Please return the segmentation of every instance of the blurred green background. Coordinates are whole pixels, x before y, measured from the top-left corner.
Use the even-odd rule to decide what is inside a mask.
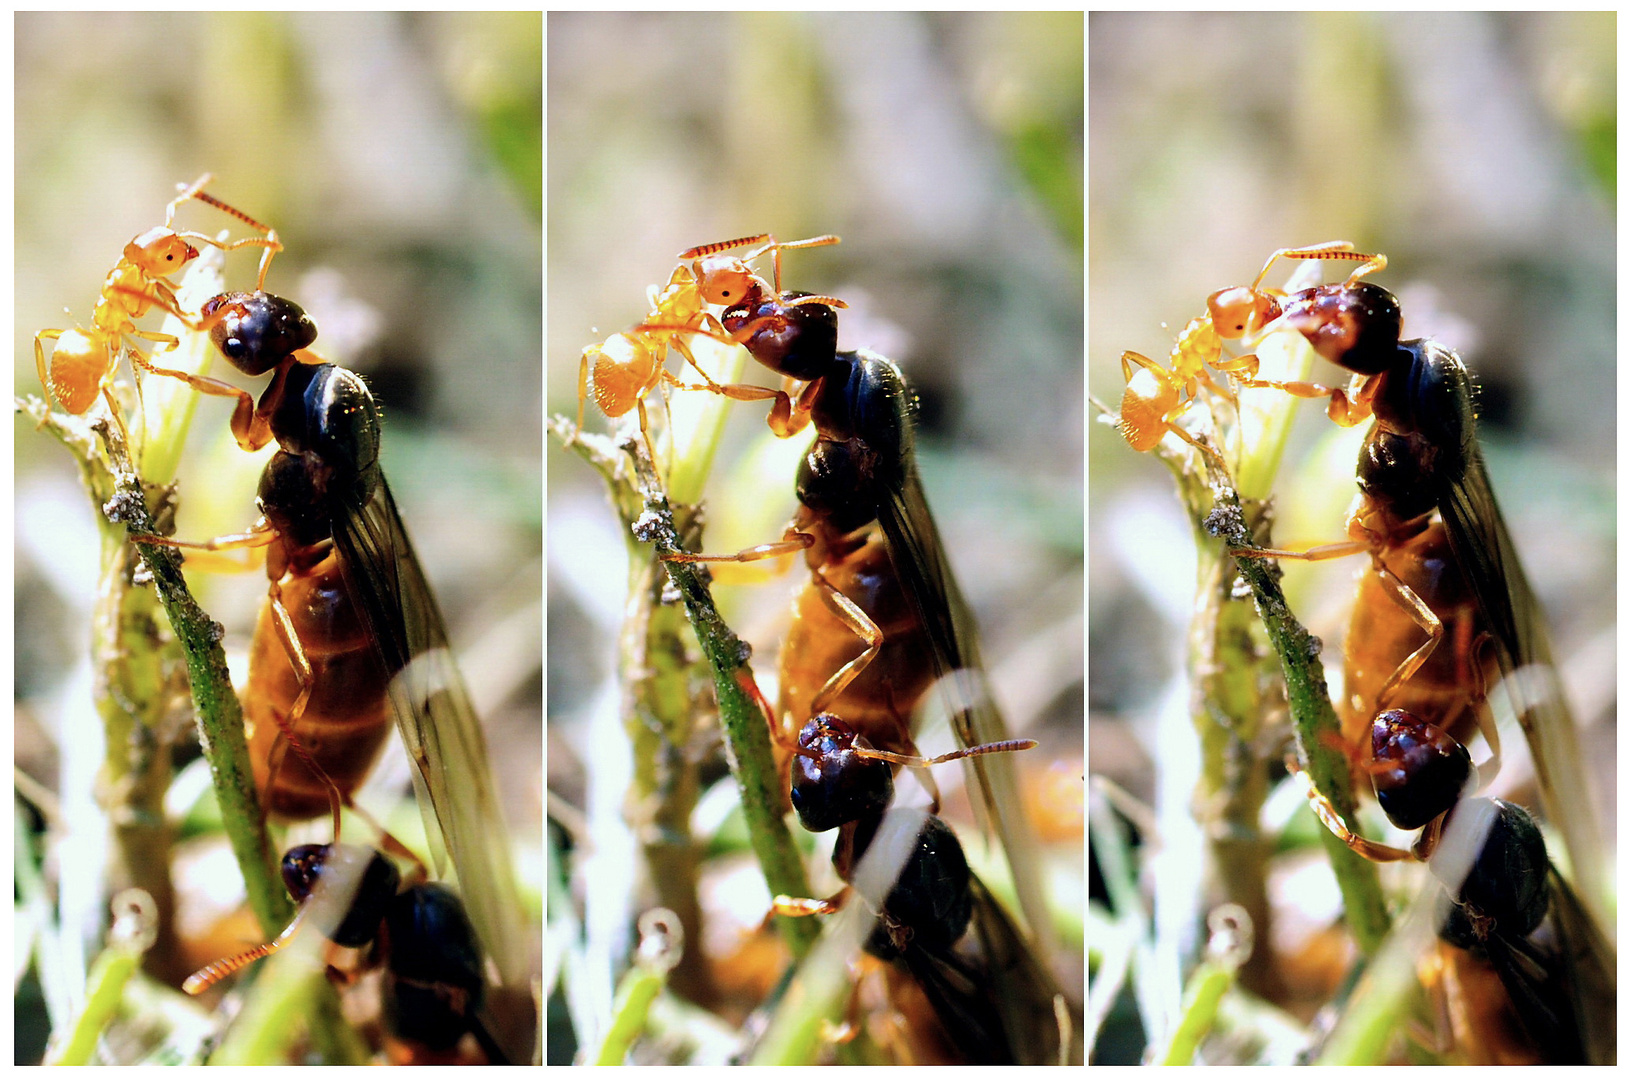
[[[542,18],[536,13],[193,13],[19,14],[16,19],[16,303],[14,388],[39,395],[31,348],[35,330],[84,323],[124,243],[162,219],[176,185],[212,171],[211,192],[277,228],[287,248],[273,263],[267,287],[302,303],[321,328],[317,351],[365,374],[385,415],[384,465],[487,723],[508,811],[521,838],[536,837],[540,819],[541,699],[541,394]],[[67,454],[51,437],[16,424],[17,754],[22,767],[54,787],[61,745],[89,713],[84,673],[96,560],[92,515]],[[199,539],[250,525],[260,461],[238,452],[227,433],[228,404],[213,398],[200,404],[181,471],[182,536]],[[229,653],[242,652],[265,586],[264,574],[189,575],[207,610],[227,626]],[[178,225],[211,233],[239,224],[200,204],[184,206]],[[253,288],[255,255],[238,252],[227,262],[228,287]]]
[[[548,409],[572,416],[581,349],[644,318],[647,285],[666,282],[681,249],[765,231],[784,239],[836,232],[842,245],[786,254],[783,287],[841,296],[840,348],[869,347],[896,360],[921,396],[917,446],[926,488],[954,567],[981,627],[985,660],[1010,723],[1042,741],[1046,750],[1019,760],[1021,770],[1059,761],[1078,775],[1082,729],[1082,18],[1081,14],[553,14],[549,16]],[[575,455],[549,447],[549,789],[581,807],[592,772],[627,750],[594,741],[589,719],[610,709],[616,631],[626,593],[623,545],[599,479]],[[792,478],[799,446],[771,447],[762,402],[734,408],[708,490],[710,551],[777,539],[793,511]],[[755,670],[766,683],[801,569],[782,582],[715,590],[728,621],[756,646]],[[591,402],[585,426],[605,432],[608,423]],[[774,385],[771,373],[752,365],[746,379]]]
[[[1371,279],[1400,295],[1407,337],[1433,337],[1457,349],[1479,382],[1480,435],[1502,510],[1546,611],[1608,822],[1613,822],[1615,739],[1615,16],[1611,13],[1332,13],[1103,14],[1090,17],[1089,390],[1114,410],[1125,386],[1117,359],[1127,349],[1164,360],[1177,334],[1216,288],[1250,283],[1274,248],[1341,239],[1390,257],[1389,268]],[[1131,450],[1113,429],[1094,423],[1088,433],[1090,586],[1089,698],[1093,772],[1113,776],[1143,799],[1153,799],[1182,753],[1157,741],[1156,715],[1182,706],[1181,667],[1193,592],[1193,543],[1165,466]],[[1294,547],[1340,539],[1353,485],[1354,453],[1314,404],[1306,404],[1281,469],[1275,542]],[[1286,565],[1289,600],[1324,645],[1328,670],[1338,666],[1358,559],[1312,568]],[[1345,375],[1323,364],[1313,378],[1330,384]],[[1292,266],[1282,264],[1267,284],[1281,285]],[[1168,796],[1188,799],[1181,782]]]

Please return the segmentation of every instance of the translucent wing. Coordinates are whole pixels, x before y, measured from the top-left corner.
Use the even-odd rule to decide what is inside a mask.
[[[1589,1064],[1615,1064],[1617,1049],[1617,967],[1615,951],[1569,885],[1554,869],[1551,876],[1552,892],[1551,917],[1554,921],[1558,959],[1565,983],[1565,991],[1571,1003],[1584,1061]]]
[[[1561,830],[1575,878],[1594,908],[1602,901],[1602,845],[1594,809],[1581,793],[1589,791],[1575,729],[1554,664],[1544,616],[1525,575],[1495,499],[1475,433],[1471,380],[1455,352],[1430,340],[1407,344],[1423,351],[1424,393],[1431,404],[1421,422],[1443,425],[1444,431],[1432,433],[1436,445],[1460,447],[1461,468],[1438,470],[1436,500],[1453,549],[1494,639],[1494,657],[1510,694],[1533,759],[1546,818]]]
[[[980,657],[976,625],[953,576],[921,484],[911,450],[910,393],[897,368],[889,360],[860,351],[868,376],[887,386],[887,392],[872,396],[897,408],[904,472],[881,497],[876,513],[889,548],[892,564],[930,639],[938,689],[959,742],[965,747],[1009,738],[1008,729],[993,700]],[[1012,754],[995,754],[968,759],[964,765],[972,771],[981,814],[993,826],[1005,852],[1024,916],[1043,955],[1051,954],[1051,926],[1047,915],[1040,869],[1031,834],[1023,820]]]
[[[384,477],[367,505],[335,522],[334,536],[348,588],[364,613],[389,670],[396,672],[389,691],[399,730],[413,767],[416,788],[438,868],[450,856],[468,912],[488,954],[498,966],[505,986],[524,984],[531,952],[504,822],[498,808],[482,729],[452,656],[440,611],[426,581]]]

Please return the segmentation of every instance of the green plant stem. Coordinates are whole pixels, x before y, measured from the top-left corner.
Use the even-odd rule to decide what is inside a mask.
[[[785,801],[770,744],[769,725],[757,699],[748,658],[751,651],[718,616],[700,564],[662,563],[684,607],[685,614],[706,661],[752,846],[773,894],[811,895],[802,861],[782,816]],[[640,592],[661,586],[664,575],[654,573],[659,561],[643,555],[654,546],[656,554],[687,550],[676,519],[693,523],[695,512],[686,507],[673,510],[659,483],[642,439],[625,440],[618,449],[605,437],[584,434],[562,417],[551,419],[552,432],[600,472],[607,482],[616,510],[638,544],[630,581]],[[695,711],[691,694],[678,699],[676,682],[659,694],[655,682],[634,697],[650,708],[665,700],[684,714],[655,724],[667,736],[665,754],[682,754],[684,745],[672,741]],[[779,929],[795,956],[803,956],[821,929],[812,920],[777,917]],[[634,640],[645,644],[647,669],[655,656],[672,656],[670,643],[651,653],[654,637],[649,631]],[[661,813],[666,825],[680,827],[690,814],[675,803]],[[620,663],[625,674],[636,671],[642,680],[658,676],[625,656]],[[677,895],[664,904],[682,915],[694,900]],[[634,719],[629,723],[639,745],[652,725]],[[677,854],[680,836],[689,845],[688,833],[670,833],[670,854]],[[631,645],[629,619],[625,620],[624,649]],[[686,923],[687,941],[700,940]],[[691,541],[696,541],[693,525],[685,525]],[[631,604],[643,603],[631,589]],[[637,760],[637,774],[645,767]]]
[[[168,546],[136,543],[135,548],[150,577],[185,662],[202,747],[208,759],[225,827],[244,878],[251,907],[268,938],[285,927],[293,911],[276,870],[277,862],[262,820],[244,735],[241,706],[233,689],[221,643],[222,627],[203,612],[192,597],[181,572],[179,554]],[[104,522],[105,550],[124,548],[131,537],[158,532],[141,479],[133,467],[121,432],[105,419],[90,423],[48,412],[44,402],[31,398],[17,402],[18,410],[42,423],[76,456],[88,492],[97,503]],[[132,742],[134,735],[121,726],[134,715],[124,702],[114,701],[112,714],[121,725],[110,732],[110,755]],[[130,625],[107,615],[122,628],[112,633],[122,648],[131,645]],[[125,781],[132,790],[150,791],[156,779]],[[141,753],[146,773],[152,775],[160,756]],[[144,636],[149,625],[137,616],[134,633]],[[143,578],[139,567],[131,572],[133,581]],[[123,662],[128,668],[135,660],[127,655]],[[98,438],[106,453],[97,452]]]
[[[1345,820],[1355,820],[1356,805],[1347,758],[1340,748],[1340,726],[1332,706],[1320,658],[1321,644],[1293,616],[1280,589],[1278,567],[1270,561],[1246,557],[1234,559],[1235,570],[1250,588],[1271,645],[1280,660],[1286,686],[1287,704],[1295,730],[1302,767]],[[1389,918],[1375,865],[1361,857],[1323,828],[1320,832],[1344,898],[1346,917],[1359,949],[1369,957],[1388,933]],[[1234,549],[1250,549],[1259,546],[1236,493],[1223,477],[1213,476],[1214,507],[1205,520],[1207,531]]]
[[[624,975],[620,981],[614,999],[611,1024],[602,1043],[590,1063],[597,1065],[623,1065],[634,1042],[645,1029],[651,1006],[667,984],[666,972],[660,968],[637,962]]]
[[[197,605],[185,583],[178,551],[163,545],[136,543],[136,547],[152,575],[154,585],[184,655],[197,716],[201,747],[208,760],[225,828],[246,883],[249,901],[263,932],[272,937],[285,926],[294,912],[277,871],[277,858],[265,828],[248,754],[240,702],[233,690],[221,643],[224,629]],[[123,525],[130,536],[151,535],[155,527],[135,473],[115,432],[108,440],[109,460],[115,483],[115,496],[103,507],[109,520]]]
[[[1235,983],[1235,968],[1212,960],[1205,960],[1192,972],[1185,988],[1179,1023],[1166,1050],[1158,1056],[1157,1063],[1164,1065],[1184,1065],[1193,1064],[1201,1042],[1213,1026],[1222,997]]]
[[[704,713],[696,707],[697,691],[709,678],[691,649],[689,628],[682,610],[662,599],[667,580],[650,548],[633,537],[633,527],[644,506],[628,475],[627,457],[599,435],[573,438],[569,430],[556,428],[556,435],[601,473],[623,529],[628,557],[628,594],[619,635],[618,682],[621,693],[620,711],[633,753],[633,771],[624,813],[642,849],[658,904],[678,914],[687,941],[703,941],[703,912],[698,895],[702,846],[691,832],[691,818],[700,795],[700,766],[706,753]],[[710,967],[700,949],[685,950],[669,979],[676,992],[697,1004],[711,1005],[717,996]],[[687,514],[686,531],[694,541],[700,530],[693,514]]]
[[[703,570],[696,563],[664,562],[670,581],[678,592],[703,653],[710,664],[732,771],[741,790],[742,806],[750,840],[772,893],[806,898],[811,892],[804,866],[781,812],[784,798],[771,746],[770,727],[748,663],[752,651],[717,614]],[[645,506],[634,535],[654,545],[659,556],[683,552],[671,508],[641,442],[624,443],[635,463],[636,482]],[[803,957],[821,930],[812,920],[778,916],[779,930],[796,958]]]
[[[68,1065],[90,1065],[98,1040],[122,1004],[124,988],[137,969],[141,959],[141,950],[115,944],[103,950],[96,958],[87,979],[85,1006],[75,1020],[59,1050],[54,1056],[49,1054],[43,1064]]]
[[[1201,746],[1202,770],[1195,801],[1224,899],[1244,907],[1265,941],[1272,933],[1273,910],[1268,898],[1267,880],[1274,839],[1261,830],[1261,812],[1269,791],[1271,756],[1261,750],[1266,717],[1273,714],[1279,702],[1274,654],[1263,648],[1256,613],[1246,598],[1235,594],[1233,568],[1222,547],[1202,526],[1211,496],[1195,476],[1181,473],[1179,487],[1194,526],[1197,557],[1197,601],[1190,625],[1187,653],[1191,694],[1190,711]],[[1244,985],[1269,1001],[1284,997],[1284,981],[1271,949],[1255,950],[1239,974]]]

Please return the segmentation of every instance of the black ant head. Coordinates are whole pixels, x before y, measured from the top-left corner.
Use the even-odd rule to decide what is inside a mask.
[[[1285,300],[1283,307],[1285,321],[1302,332],[1312,346],[1322,357],[1357,374],[1374,375],[1390,369],[1398,363],[1402,318],[1397,298],[1387,290],[1366,281],[1351,285],[1341,284],[1320,286],[1294,294]]]
[[[893,769],[888,762],[856,752],[872,748],[866,739],[836,717],[824,713],[810,720],[801,731],[792,764],[791,800],[803,826],[811,832],[826,831],[867,816],[877,815],[887,808],[893,797]]]
[[[1372,724],[1372,757],[1377,764],[1390,767],[1372,775],[1379,805],[1396,827],[1406,830],[1421,828],[1456,804],[1473,770],[1470,755],[1462,744],[1443,730],[1403,710],[1389,710],[1377,715]]]
[[[837,316],[834,307],[818,303],[797,304],[788,302],[809,293],[787,292],[777,297],[757,288],[723,314],[722,323],[726,330],[742,344],[756,360],[782,375],[804,381],[816,380],[834,367],[837,339]]]
[[[312,344],[318,333],[315,324],[300,306],[289,300],[263,292],[237,292],[214,296],[202,306],[201,315],[210,330],[211,339],[225,358],[246,375],[260,375],[275,368],[295,352]]]
[[[400,873],[384,855],[374,849],[341,844],[300,845],[286,852],[280,868],[289,895],[302,905],[314,898],[321,901],[325,893],[345,899],[344,911],[318,911],[313,914],[321,931],[338,945],[356,948],[374,939],[400,883]]]

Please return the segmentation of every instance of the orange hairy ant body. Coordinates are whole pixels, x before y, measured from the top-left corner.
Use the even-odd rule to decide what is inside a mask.
[[[70,414],[82,415],[102,396],[121,431],[124,427],[121,410],[110,386],[122,354],[128,354],[135,368],[146,373],[183,377],[178,373],[155,367],[132,339],[149,342],[167,351],[180,343],[171,335],[138,329],[135,322],[155,307],[185,319],[168,278],[200,254],[195,244],[206,244],[228,252],[247,245],[264,248],[260,271],[262,281],[272,256],[283,248],[274,230],[201,190],[212,178],[207,173],[185,188],[168,204],[164,226],[155,227],[132,239],[106,278],[88,326],[40,330],[35,336],[34,349],[38,375],[48,394]],[[172,225],[180,203],[198,200],[232,215],[264,235],[226,242],[196,232],[175,230]],[[44,342],[56,341],[48,362]]]
[[[616,419],[636,410],[640,429],[655,462],[657,457],[650,433],[644,398],[657,387],[709,391],[737,400],[761,400],[778,394],[762,387],[718,383],[701,368],[686,341],[687,334],[699,334],[727,344],[748,344],[746,333],[731,333],[708,308],[710,304],[728,308],[765,294],[781,297],[781,250],[838,244],[838,236],[828,235],[781,243],[768,233],[689,248],[660,292],[654,286],[649,297],[652,307],[644,322],[585,348],[580,360],[578,428],[582,428],[583,404],[590,396],[608,417]],[[664,366],[672,348],[704,379],[702,384],[685,383]],[[754,274],[749,263],[769,251],[774,259],[773,285]],[[842,300],[821,296],[800,296],[789,303],[844,307]],[[721,254],[732,249],[756,244],[762,245],[742,258]]]
[[[1127,384],[1121,405],[1118,429],[1135,451],[1150,452],[1168,432],[1206,452],[1212,452],[1176,423],[1197,399],[1202,388],[1232,401],[1233,391],[1213,381],[1213,372],[1223,372],[1236,386],[1275,388],[1295,393],[1302,384],[1258,380],[1259,363],[1255,354],[1224,358],[1223,341],[1250,338],[1269,327],[1281,314],[1282,291],[1262,288],[1263,280],[1278,259],[1327,259],[1362,262],[1347,278],[1348,285],[1386,266],[1386,256],[1355,252],[1349,242],[1332,242],[1305,247],[1280,249],[1272,254],[1250,287],[1237,286],[1215,291],[1207,300],[1208,314],[1192,319],[1177,338],[1165,365],[1131,350],[1123,353],[1120,361]]]

